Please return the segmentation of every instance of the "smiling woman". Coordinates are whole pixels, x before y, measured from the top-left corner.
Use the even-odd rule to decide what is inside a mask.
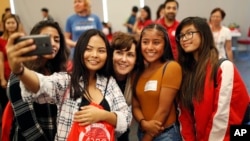
[[[113,65],[112,69],[112,73],[120,89],[121,89],[126,100],[126,102],[130,109],[129,111],[131,114],[131,108],[132,92],[133,80],[134,74],[138,67],[139,59],[138,55],[139,51],[137,47],[136,48],[137,42],[134,36],[130,34],[128,34],[121,32],[117,32],[112,40],[111,45],[112,65]],[[130,129],[129,127],[128,130],[118,138],[118,141],[129,141],[129,137]]]
[[[222,25],[222,23],[226,16],[226,14],[224,10],[218,7],[212,10],[210,16],[210,21],[209,19],[211,29],[213,34],[214,40],[214,41],[219,52],[219,57],[227,58],[231,61],[233,61],[232,44],[232,39],[231,32],[228,27]]]
[[[176,36],[176,40],[179,41],[183,41],[185,37],[186,40],[194,38],[193,37],[194,32],[195,33],[199,33],[199,31],[189,31],[183,34],[180,34]]]
[[[11,75],[9,82],[8,92],[9,102],[8,106],[4,112],[3,127],[4,136],[2,136],[2,141],[8,141],[13,139],[22,140],[29,140],[31,137],[30,132],[31,128],[33,133],[32,136],[32,140],[54,140],[56,129],[57,108],[55,104],[50,103],[46,104],[41,104],[30,102],[28,103],[22,100],[20,87],[19,86],[19,81],[18,76],[25,74],[25,67],[23,66],[21,70],[16,73]],[[42,74],[47,75],[57,72],[66,70],[65,64],[67,60],[68,54],[68,50],[66,46],[62,31],[60,27],[56,22],[46,21],[41,21],[35,25],[32,29],[30,34],[34,35],[50,35],[49,39],[51,42],[53,53],[46,55],[40,56],[35,60],[23,63],[26,67]],[[44,110],[44,113],[39,112]],[[9,129],[16,129],[14,130],[7,130]],[[10,133],[8,132],[13,131]]]
[[[177,121],[177,111],[175,103],[175,99],[178,93],[180,86],[182,78],[182,71],[180,65],[174,60],[168,35],[164,27],[158,24],[150,24],[143,29],[139,40],[138,47],[140,51],[138,57],[143,60],[145,60],[145,65],[140,65],[135,77],[133,88],[134,95],[132,101],[132,109],[135,120],[139,123],[138,134],[138,140],[154,140],[163,141],[167,140],[180,141],[181,139],[179,128]],[[142,61],[140,64],[144,64]],[[155,104],[148,104],[153,103]]]
[[[109,51],[110,47],[109,43],[104,34],[100,30],[94,29],[90,29],[83,33],[80,37],[76,45],[76,51],[73,57],[73,69],[71,74],[64,72],[52,73],[54,74],[46,76],[32,71],[25,67],[23,74],[18,76],[21,82],[22,97],[26,102],[35,101],[39,103],[50,102],[56,103],[58,115],[57,124],[57,132],[55,136],[55,140],[66,140],[70,132],[73,125],[79,125],[87,128],[94,127],[95,123],[105,122],[115,129],[116,135],[125,132],[130,124],[132,117],[121,91],[113,77],[111,76],[110,71],[111,55]],[[8,44],[8,54],[11,68],[14,73],[20,71],[21,62],[16,60],[31,60],[36,58],[34,57],[27,57],[22,55],[22,53],[26,53],[32,49],[32,43],[24,41],[17,44],[11,43],[18,37],[17,33]],[[98,105],[104,108],[100,109],[93,105]],[[34,94],[38,95],[36,97],[32,96]],[[16,52],[21,52],[21,54],[17,54]]]
[[[90,38],[90,39],[85,52],[83,56],[84,58],[84,63],[89,70],[94,73],[103,66],[106,62],[107,56],[107,52],[104,41],[97,35]]]

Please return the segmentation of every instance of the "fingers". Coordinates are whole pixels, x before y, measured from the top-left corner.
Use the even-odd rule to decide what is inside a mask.
[[[164,126],[163,128],[162,123],[156,120],[152,120],[148,123],[150,123],[150,128],[147,129],[149,130],[146,130],[148,134],[150,134],[154,137],[160,134],[164,129]]]
[[[9,38],[7,43],[7,47],[14,44],[15,40],[20,37],[25,35],[22,33],[18,33],[20,32],[16,33],[13,33]]]
[[[82,106],[80,109],[80,111],[77,111],[74,115],[74,122],[78,122],[80,126],[81,125],[82,126],[94,123],[99,121],[99,119],[97,113],[99,113],[99,110],[101,110],[93,106]]]
[[[32,40],[28,40],[28,41],[21,42],[20,44],[15,45],[14,50],[15,48],[16,56],[29,57],[31,56],[24,56],[25,54],[33,50],[35,50],[36,46],[34,45],[32,45]]]
[[[21,41],[17,43],[15,43],[16,40],[22,36],[24,36],[24,34],[22,33],[15,33],[11,35],[8,41],[6,46],[7,50],[7,54],[9,51],[10,53],[15,52],[15,53],[17,52],[20,54],[16,54],[20,56],[21,56],[30,51],[35,49],[35,46],[32,46],[34,42],[32,39]]]
[[[15,44],[15,40],[24,35],[25,34],[19,33],[15,33],[11,35],[8,41],[6,46],[8,58],[9,61],[11,66],[17,65],[20,66],[20,63],[24,62],[31,61],[37,58],[37,56],[23,56],[27,53],[35,49],[36,47],[33,43],[34,41],[32,39],[26,40],[20,42]],[[12,68],[14,67],[10,67]]]
[[[159,126],[162,126],[162,123],[160,121],[154,120],[154,123]]]
[[[79,111],[80,112],[76,112],[74,115],[74,119],[72,119],[76,122],[82,122],[84,118],[83,114]]]
[[[82,115],[82,112],[77,112],[74,117],[73,121],[76,122],[78,122],[80,126],[83,126],[88,125],[94,123],[91,117],[86,116]]]

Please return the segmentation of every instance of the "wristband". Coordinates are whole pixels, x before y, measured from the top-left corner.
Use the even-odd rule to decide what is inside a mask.
[[[23,75],[24,71],[24,69],[25,69],[23,65],[22,64],[21,69],[19,72],[15,73],[13,72],[14,75],[19,76]]]

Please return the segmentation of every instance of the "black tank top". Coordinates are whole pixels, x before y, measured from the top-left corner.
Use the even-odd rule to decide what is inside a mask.
[[[102,106],[104,110],[109,111],[110,111],[110,107],[106,99],[104,97],[101,102],[98,104]],[[79,108],[80,110],[80,107],[85,106],[90,104],[90,102],[84,97],[82,97],[82,100]]]

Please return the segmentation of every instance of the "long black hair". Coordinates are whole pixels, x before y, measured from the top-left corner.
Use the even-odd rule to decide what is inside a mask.
[[[109,42],[103,32],[100,31],[96,29],[92,29],[85,31],[80,37],[75,47],[75,50],[73,58],[73,67],[71,77],[71,97],[75,99],[76,99],[82,96],[83,93],[87,98],[91,98],[90,97],[88,90],[86,88],[88,87],[89,83],[89,77],[90,73],[88,69],[83,61],[83,56],[85,51],[86,51],[90,38],[97,35],[102,38],[105,43],[107,53],[107,57],[106,62],[103,67],[99,70],[97,71],[98,75],[100,75],[106,77],[110,77],[111,66],[112,60],[110,50],[110,46]],[[84,86],[82,86],[80,82],[83,82]]]
[[[144,27],[144,28],[141,33],[138,43],[138,47],[137,47],[139,50],[138,59],[139,63],[135,78],[135,85],[133,85],[133,93],[135,94],[136,91],[135,91],[138,80],[143,71],[144,71],[145,67],[144,62],[144,58],[141,51],[141,46],[142,38],[144,34],[147,30],[151,30],[154,29],[158,31],[163,37],[165,43],[164,50],[163,54],[160,59],[161,62],[166,62],[168,60],[174,60],[174,59],[173,55],[169,38],[168,34],[163,26],[159,24],[154,23]]]
[[[188,26],[193,25],[196,29],[197,30],[200,37],[200,45],[197,51],[198,51],[198,60],[195,60],[192,52],[188,53],[184,51],[181,46],[180,41],[179,39],[176,39],[178,51],[179,51],[179,56],[178,61],[182,68],[183,75],[182,84],[180,89],[180,93],[179,98],[182,104],[187,108],[191,110],[192,110],[193,104],[192,106],[193,99],[195,99],[199,101],[202,100],[204,92],[205,78],[207,71],[207,67],[208,63],[211,64],[212,69],[213,67],[214,69],[218,61],[218,52],[214,43],[214,39],[210,28],[208,24],[204,19],[205,18],[195,17],[188,17],[184,19],[183,19],[179,25],[176,30],[176,35],[180,35],[181,34],[181,30],[186,26]],[[213,76],[215,72],[213,68],[213,71],[211,72],[211,76]],[[213,81],[213,77],[210,77],[211,81]]]
[[[68,59],[69,53],[69,49],[67,48],[65,39],[62,31],[59,24],[56,22],[50,21],[46,20],[48,21],[41,21],[36,24],[32,29],[30,32],[31,35],[38,34],[40,34],[41,30],[46,27],[51,27],[56,29],[59,35],[60,39],[60,47],[56,56],[55,57],[55,58],[47,60],[45,67],[49,69],[51,73],[55,72],[66,71],[66,64]],[[27,68],[28,67],[30,67],[34,70],[39,72],[42,70],[40,70],[42,66],[39,65],[40,59],[44,59],[43,58],[41,55],[37,60],[30,62],[26,63]]]
[[[151,10],[149,6],[145,5],[145,6],[141,8],[144,9],[148,15],[145,20],[151,20]]]

